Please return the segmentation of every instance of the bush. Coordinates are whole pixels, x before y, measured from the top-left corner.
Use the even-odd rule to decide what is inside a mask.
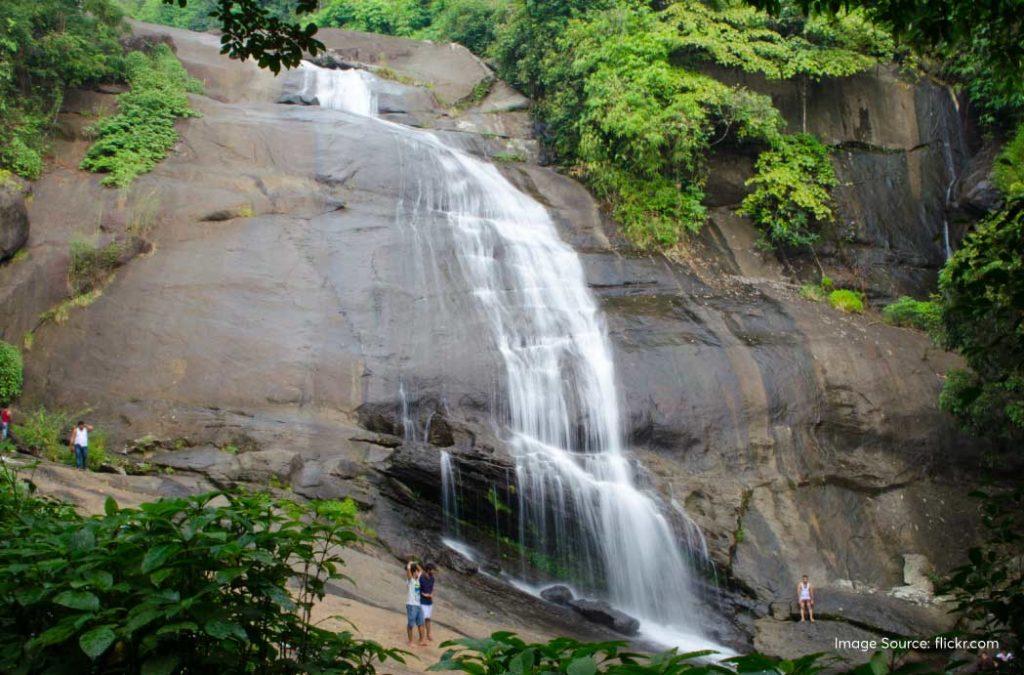
[[[104,516],[82,518],[66,505],[32,496],[8,472],[0,497],[0,670],[6,672],[94,672],[171,673],[175,672],[374,673],[374,664],[390,658],[401,660],[401,653],[343,632],[335,633],[309,623],[312,606],[325,595],[326,583],[341,576],[340,547],[359,540],[355,505],[350,501],[300,504],[259,494],[215,493],[145,504],[139,509],[122,509],[108,497]]]
[[[808,133],[780,137],[771,148],[761,153],[755,164],[755,175],[745,183],[754,190],[744,198],[739,212],[749,216],[762,231],[762,235],[769,244],[794,246],[810,244],[818,238],[813,226],[833,220],[830,191],[837,183],[827,147]]]
[[[149,171],[168,154],[179,138],[174,126],[176,119],[197,115],[190,106],[187,94],[200,90],[197,81],[191,79],[167,45],[158,45],[150,55],[135,51],[126,57],[127,79],[132,89],[118,97],[119,113],[99,121],[94,128],[98,140],[89,148],[81,164],[82,169],[108,174],[102,181],[103,185],[125,187],[139,175]]]
[[[828,296],[828,291],[820,285],[814,284],[805,284],[801,286],[800,293],[803,298],[817,302],[822,302],[826,300]]]
[[[993,180],[996,186],[1010,199],[1024,197],[1024,123],[1017,130],[1016,134],[997,157],[993,166]]]
[[[70,287],[73,294],[77,295],[90,292],[103,284],[118,265],[122,250],[121,244],[112,242],[101,248],[86,242],[76,241],[71,243],[68,277]]]
[[[20,350],[15,346],[0,340],[0,402],[8,402],[16,398],[21,394],[23,383],[23,362]]]
[[[19,447],[30,453],[56,462],[73,463],[73,457],[69,457],[66,441],[72,424],[72,415],[59,411],[51,411],[41,407],[33,411],[22,415],[22,423],[12,425],[13,435]]]
[[[864,310],[864,303],[862,294],[849,289],[839,289],[831,291],[828,295],[828,302],[832,307],[848,313],[862,313]]]
[[[938,330],[941,324],[941,307],[937,301],[919,301],[907,296],[902,296],[895,302],[890,304],[883,308],[882,313],[883,318],[887,323],[898,326],[916,328],[928,332],[934,332]]]

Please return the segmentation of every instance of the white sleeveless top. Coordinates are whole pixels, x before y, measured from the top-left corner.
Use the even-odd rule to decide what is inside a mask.
[[[805,583],[801,582],[799,585],[799,596],[800,600],[810,600],[809,582]]]
[[[88,443],[88,428],[80,428],[76,427],[74,433],[74,444],[84,447],[87,447]]]

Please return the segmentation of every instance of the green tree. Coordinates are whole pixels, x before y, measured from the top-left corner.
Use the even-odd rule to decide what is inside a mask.
[[[123,29],[121,10],[107,0],[4,0],[0,5],[0,166],[27,178],[35,179],[42,171],[47,135],[60,108],[65,90],[88,82],[115,79],[120,72],[122,50],[117,40]]]
[[[1024,254],[1024,197],[1010,201],[1004,209],[983,221],[965,239],[961,247],[947,263],[939,277],[942,302],[942,325],[945,345],[962,353],[969,369],[951,371],[940,396],[940,405],[960,419],[967,427],[977,432],[1012,441],[1024,438]]]
[[[23,382],[23,364],[21,352],[17,347],[4,341],[0,340],[0,402],[8,402],[18,397],[21,393]]]

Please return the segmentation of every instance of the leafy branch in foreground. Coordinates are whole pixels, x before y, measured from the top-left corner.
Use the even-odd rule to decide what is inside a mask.
[[[283,68],[297,67],[305,51],[314,56],[326,48],[314,37],[318,27],[311,22],[304,25],[299,22],[284,20],[270,11],[262,0],[218,0],[210,15],[220,23],[221,32],[221,52],[239,60],[255,59],[260,67],[267,68],[276,74]],[[295,14],[308,14],[318,9],[319,0],[295,0]],[[164,4],[186,7],[189,0],[163,0]]]
[[[544,643],[527,643],[512,632],[497,632],[486,638],[466,638],[445,642],[441,646],[450,648],[429,671],[462,671],[473,675],[495,675],[511,673],[518,675],[547,675],[563,673],[567,675],[594,675],[599,672],[620,675],[709,675],[713,674],[810,675],[825,671],[853,675],[915,674],[920,675],[934,671],[923,664],[906,662],[903,651],[876,652],[867,664],[844,669],[840,659],[834,655],[819,653],[786,660],[776,659],[757,653],[731,657],[716,662],[713,658],[716,652],[710,650],[682,653],[674,649],[658,653],[638,653],[630,650],[627,642],[618,641],[587,643],[564,637],[556,638]]]
[[[938,592],[951,594],[956,603],[955,610],[972,621],[977,631],[988,637],[996,638],[1009,650],[1016,652],[1024,645],[1024,487],[1018,487],[1008,493],[996,493],[977,492],[972,494],[981,500],[982,521],[987,535],[985,543],[969,550],[967,562],[951,572]]]
[[[342,577],[341,548],[360,538],[353,502],[314,502],[308,506],[250,493],[215,493],[145,504],[139,509],[122,509],[108,498],[103,516],[82,518],[68,505],[34,496],[12,472],[0,469],[0,672],[174,673],[178,672],[375,673],[374,663],[401,658],[401,653],[344,632],[337,633],[310,623],[312,608],[324,596],[327,581]]]

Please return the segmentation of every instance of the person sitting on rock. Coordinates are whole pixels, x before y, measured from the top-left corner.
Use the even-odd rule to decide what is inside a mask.
[[[69,448],[73,451],[77,469],[86,470],[87,466],[88,440],[89,432],[93,430],[93,426],[86,423],[80,420],[71,432],[69,440]]]
[[[431,618],[432,614],[436,566],[432,563],[427,562],[424,567],[424,570],[420,577],[420,595],[427,641],[431,642],[433,641],[431,628],[432,624]]]
[[[420,594],[421,589],[420,584],[421,569],[417,563],[410,561],[406,564],[407,592],[406,606],[407,614],[407,636],[409,645],[413,646],[413,627],[418,628],[419,646],[426,646],[424,627],[424,617]]]
[[[797,590],[798,602],[800,610],[800,622],[805,622],[805,611],[809,616],[810,622],[815,622],[813,611],[814,601],[814,590],[810,583],[807,575],[803,575],[801,582],[798,583]]]

